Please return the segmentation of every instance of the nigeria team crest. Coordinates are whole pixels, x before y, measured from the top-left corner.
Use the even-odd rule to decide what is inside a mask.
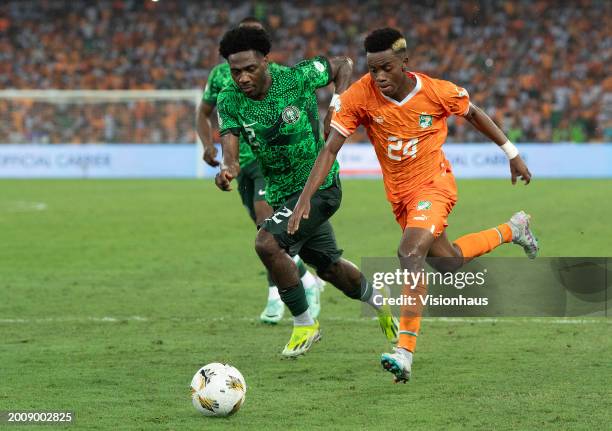
[[[433,122],[432,116],[431,115],[422,114],[419,118],[419,124],[421,128],[426,128],[431,126]]]
[[[290,105],[285,108],[282,113],[282,118],[285,123],[290,124],[296,123],[299,120],[300,116],[300,112],[298,108],[294,106]]]

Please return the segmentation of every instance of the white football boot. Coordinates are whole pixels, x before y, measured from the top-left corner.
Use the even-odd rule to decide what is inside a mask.
[[[381,356],[381,364],[384,370],[391,372],[394,376],[394,383],[407,383],[410,379],[411,374],[412,354],[404,349],[394,348],[394,353],[383,353]]]
[[[538,240],[530,228],[530,220],[531,216],[527,214],[523,211],[519,211],[513,215],[508,223],[512,232],[512,242],[521,246],[522,246],[526,254],[529,259],[535,259],[539,251]]]

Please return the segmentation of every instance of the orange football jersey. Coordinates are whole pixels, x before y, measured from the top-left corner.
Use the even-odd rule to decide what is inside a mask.
[[[447,136],[447,125],[446,118],[452,114],[465,115],[469,109],[469,96],[466,90],[448,81],[435,79],[420,73],[410,73],[416,80],[415,88],[400,103],[382,94],[369,74],[365,75],[346,90],[336,104],[331,126],[347,138],[361,123],[365,127],[370,140],[374,147],[381,167],[387,196],[390,202],[399,202],[417,191],[419,186],[430,182],[450,168],[441,148]]]

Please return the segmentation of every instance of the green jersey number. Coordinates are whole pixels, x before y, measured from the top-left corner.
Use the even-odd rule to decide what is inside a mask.
[[[248,125],[243,123],[243,127],[246,133],[249,144],[253,147],[257,147],[260,145],[259,144],[256,139],[256,135],[254,129],[251,127],[253,124]]]

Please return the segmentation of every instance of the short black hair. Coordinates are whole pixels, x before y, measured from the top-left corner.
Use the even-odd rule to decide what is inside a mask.
[[[225,33],[219,45],[219,53],[227,60],[230,55],[240,52],[252,50],[259,52],[264,56],[270,52],[271,46],[271,42],[268,34],[265,30],[246,26],[233,28]]]
[[[395,52],[405,51],[406,47],[405,38],[399,30],[387,27],[388,28],[383,28],[377,29],[368,34],[364,41],[364,48],[367,53],[373,53],[380,52],[391,49]]]

